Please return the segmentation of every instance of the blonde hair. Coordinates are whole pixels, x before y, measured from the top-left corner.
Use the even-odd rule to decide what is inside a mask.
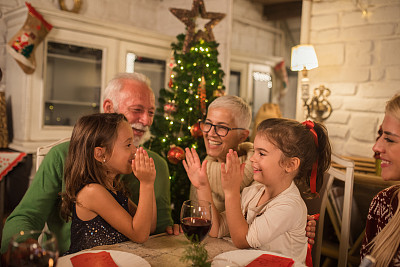
[[[393,215],[393,216],[383,229],[375,236],[369,244],[371,247],[371,256],[375,258],[376,262],[375,267],[384,267],[389,266],[397,252],[399,248],[400,244],[400,233],[399,229],[400,225],[400,187],[395,191],[390,203],[391,206],[393,201],[396,197],[398,201],[397,208]],[[400,95],[398,93],[388,101],[386,106],[385,113],[393,116],[400,121]]]

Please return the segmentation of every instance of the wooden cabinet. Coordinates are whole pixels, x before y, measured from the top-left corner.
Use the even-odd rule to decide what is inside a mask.
[[[170,43],[176,38],[158,33],[123,25],[89,19],[79,15],[63,11],[36,8],[53,27],[45,39],[36,49],[35,54],[37,67],[34,73],[30,75],[25,74],[11,56],[7,53],[5,77],[7,102],[11,103],[11,110],[13,138],[9,147],[16,150],[31,153],[35,152],[37,147],[50,143],[70,135],[76,119],[82,115],[101,111],[103,92],[108,81],[119,72],[126,72],[129,65],[128,71],[134,70],[151,76],[153,88],[157,96],[158,90],[166,85],[167,77],[166,65],[171,55]],[[4,18],[7,28],[7,41],[21,28],[25,20],[27,8],[20,8],[6,14]],[[127,64],[127,58],[137,62],[136,66]]]

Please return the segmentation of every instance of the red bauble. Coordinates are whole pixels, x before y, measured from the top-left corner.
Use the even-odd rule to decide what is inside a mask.
[[[196,123],[192,126],[190,130],[192,137],[199,138],[197,137],[202,137],[203,135],[202,131],[201,131],[199,122]]]
[[[185,159],[185,154],[184,150],[180,147],[176,146],[173,146],[168,152],[167,157],[168,161],[173,164],[177,164],[184,159]]]

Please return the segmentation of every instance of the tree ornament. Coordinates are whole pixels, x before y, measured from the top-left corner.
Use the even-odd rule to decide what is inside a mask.
[[[206,84],[204,76],[202,76],[201,79],[201,81],[198,87],[198,92],[200,103],[200,109],[203,115],[205,116],[206,114]]]
[[[7,44],[6,47],[7,50],[26,74],[31,74],[35,71],[36,65],[36,61],[34,55],[34,53],[37,47],[43,40],[53,26],[46,21],[39,12],[37,12],[28,2],[24,2],[28,8],[28,16],[23,26],[10,40]]]
[[[191,127],[190,132],[192,136],[192,137],[196,138],[204,136],[203,135],[203,133],[200,128],[200,123],[198,122],[196,123],[192,126]]]
[[[181,161],[185,159],[185,154],[184,150],[180,147],[176,146],[173,145],[168,152],[167,157],[168,161],[171,163],[176,165],[177,164]]]
[[[171,115],[171,114],[176,112],[177,110],[176,103],[175,105],[175,100],[169,100],[164,106],[164,112],[169,115]]]
[[[225,95],[225,91],[222,89],[217,89],[213,91],[213,96],[216,97],[224,96]]]
[[[206,12],[204,2],[203,0],[193,0],[192,9],[190,10],[175,8],[170,8],[171,13],[174,15],[186,25],[187,33],[183,45],[183,53],[187,53],[189,50],[193,41],[197,41],[201,39],[208,41],[208,42],[215,41],[214,34],[213,36],[212,28],[224,18],[225,14],[221,13],[211,12]],[[202,19],[211,19],[204,27],[205,31],[201,30],[196,31],[196,20],[200,13]]]

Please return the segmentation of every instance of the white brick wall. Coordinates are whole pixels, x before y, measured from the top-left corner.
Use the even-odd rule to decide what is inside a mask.
[[[310,41],[315,47],[320,67],[309,72],[312,86],[322,84],[331,89],[332,93],[328,98],[333,108],[333,114],[326,122],[335,152],[341,154],[357,156],[372,156],[372,149],[378,128],[383,119],[385,103],[393,95],[400,92],[400,0],[378,0],[362,1],[374,5],[368,9],[371,13],[367,18],[363,18],[360,9],[355,5],[355,1],[339,0],[323,0],[321,1],[313,1],[311,13]]]

